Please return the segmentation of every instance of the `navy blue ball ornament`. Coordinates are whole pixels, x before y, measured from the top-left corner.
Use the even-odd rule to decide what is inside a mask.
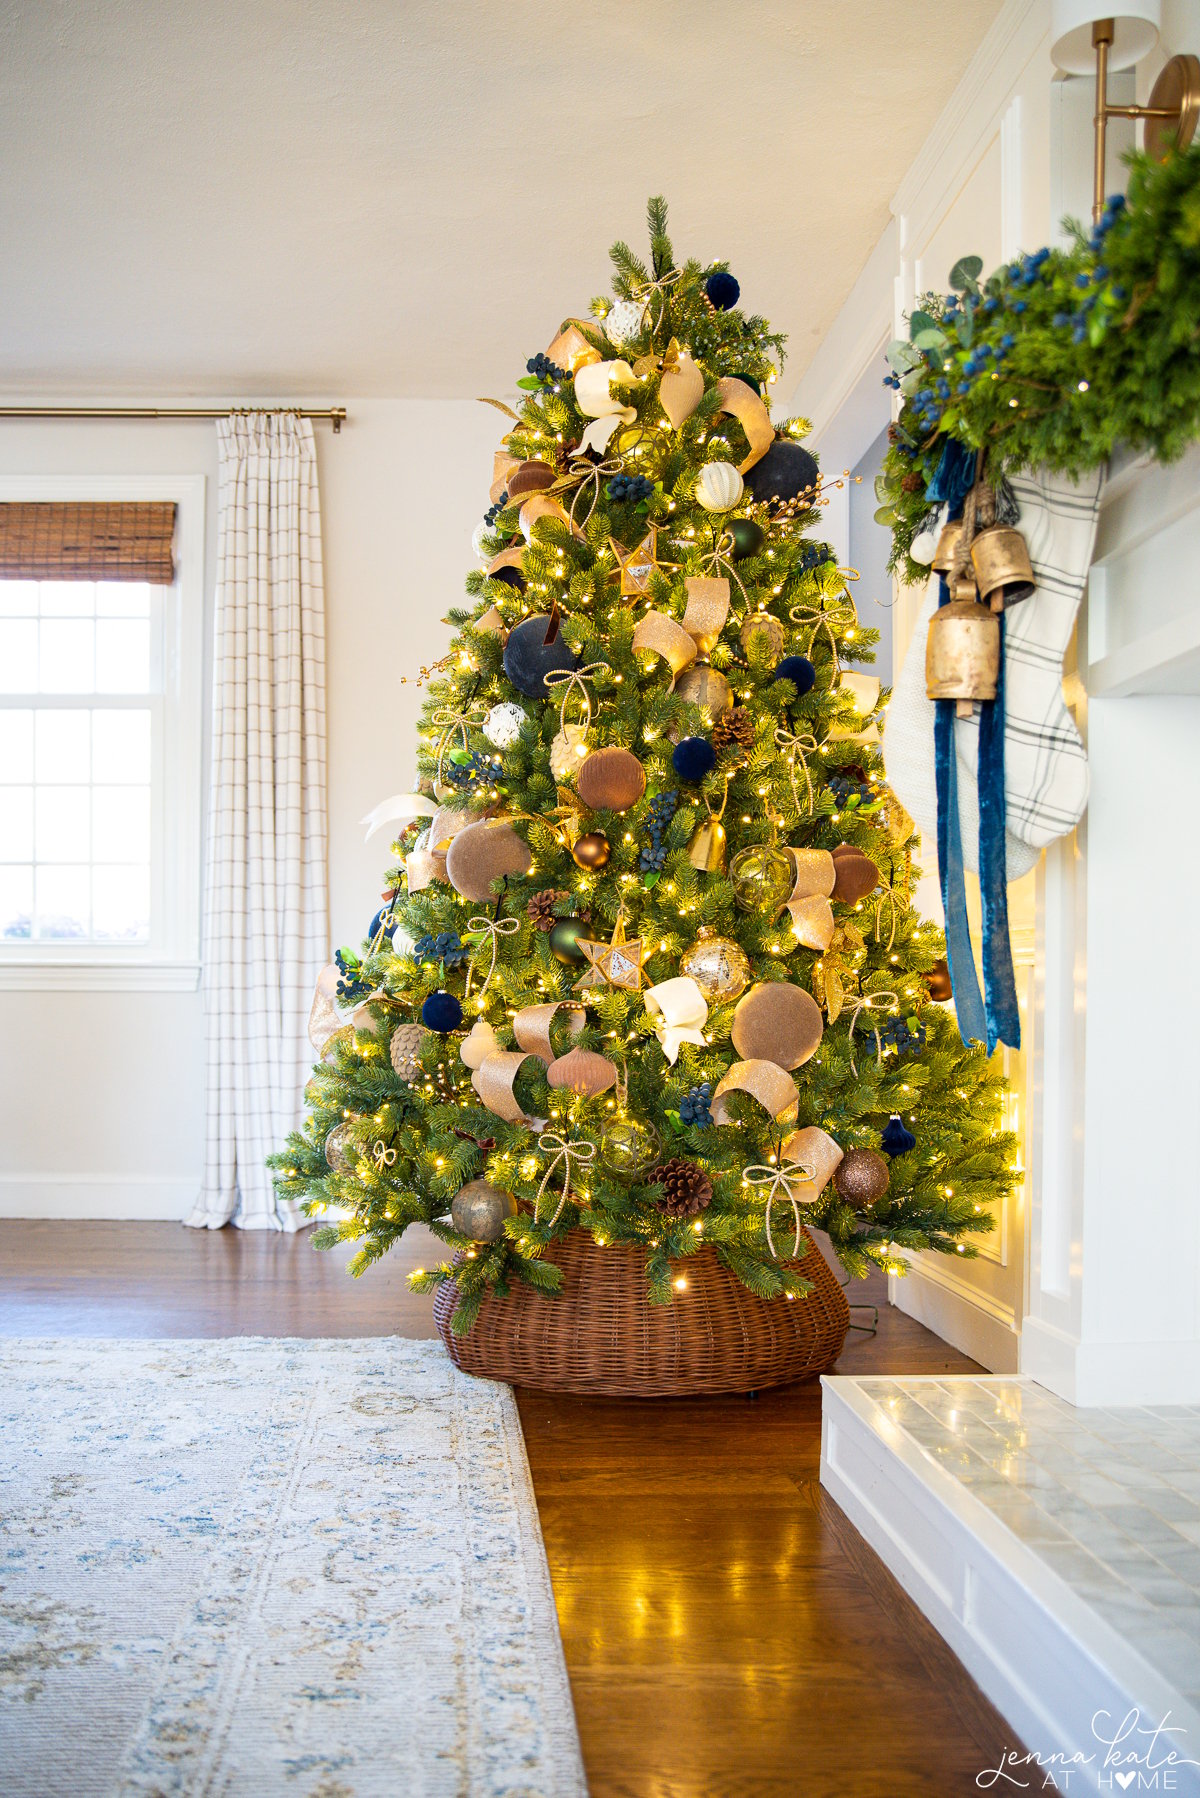
[[[793,683],[799,697],[807,694],[814,687],[816,676],[815,667],[807,657],[796,655],[785,656],[778,664],[772,678],[776,680],[786,679]]]
[[[510,631],[503,650],[504,671],[510,682],[519,691],[533,698],[547,698],[549,691],[545,684],[545,674],[558,670],[575,670],[578,661],[569,647],[558,623],[547,615],[535,615],[525,619]]]
[[[463,1015],[461,1004],[456,996],[444,990],[437,990],[428,995],[422,1004],[421,1017],[422,1023],[432,1031],[443,1034],[454,1031],[461,1023]]]
[[[717,311],[731,310],[738,302],[740,295],[740,286],[735,277],[727,271],[716,270],[706,279],[705,292],[710,302]]]
[[[744,479],[745,488],[754,501],[784,503],[814,488],[819,480],[819,469],[815,458],[798,443],[788,437],[777,437],[765,456],[746,472]]]
[[[704,737],[689,737],[681,740],[674,750],[672,757],[672,764],[675,772],[682,780],[692,783],[700,782],[713,768],[716,762],[716,753],[711,743]]]
[[[882,1149],[889,1157],[893,1158],[911,1151],[916,1145],[916,1138],[903,1123],[899,1114],[892,1114],[889,1122],[881,1134],[880,1140]]]

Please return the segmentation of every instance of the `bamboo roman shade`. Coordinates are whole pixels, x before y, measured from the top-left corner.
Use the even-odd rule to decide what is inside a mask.
[[[169,586],[174,580],[173,542],[176,510],[175,502],[63,503],[40,502],[0,504],[0,579],[142,581]]]

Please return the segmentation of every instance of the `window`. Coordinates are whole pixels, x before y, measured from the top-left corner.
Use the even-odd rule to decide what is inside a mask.
[[[203,481],[177,484],[179,546],[176,577],[170,587],[134,580],[0,578],[0,985],[194,986],[198,969],[199,793],[199,669],[202,597]],[[162,486],[108,482],[88,485],[87,498],[164,498]],[[0,483],[0,507],[18,497]],[[43,486],[38,498],[66,497]]]

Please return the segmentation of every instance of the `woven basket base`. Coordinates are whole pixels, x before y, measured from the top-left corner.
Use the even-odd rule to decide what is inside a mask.
[[[680,1266],[688,1285],[667,1306],[653,1306],[647,1298],[643,1252],[630,1248],[597,1246],[587,1231],[573,1230],[546,1253],[563,1269],[564,1283],[558,1296],[546,1296],[515,1280],[506,1298],[489,1293],[469,1334],[454,1336],[449,1321],[457,1301],[457,1284],[448,1280],[438,1288],[433,1306],[437,1329],[454,1363],[466,1373],[534,1388],[616,1396],[672,1396],[751,1391],[816,1376],[837,1360],[849,1327],[849,1304],[835,1275],[816,1246],[792,1265],[813,1287],[804,1300],[764,1300],[753,1295],[720,1262],[710,1246]]]

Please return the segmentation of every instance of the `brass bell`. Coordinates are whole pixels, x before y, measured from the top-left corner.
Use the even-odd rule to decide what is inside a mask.
[[[710,816],[696,831],[689,845],[687,853],[690,864],[699,871],[724,873],[726,867],[727,837],[723,824]]]
[[[959,715],[969,715],[974,702],[995,700],[999,670],[1000,642],[999,619],[988,607],[975,601],[957,599],[938,609],[930,619],[926,650],[926,675],[927,695],[931,700],[952,699],[958,702]]]
[[[733,703],[732,690],[725,676],[711,666],[706,657],[701,656],[680,674],[675,683],[674,691],[679,698],[707,709],[713,721],[731,708]]]
[[[962,530],[962,519],[945,524],[940,534],[931,565],[934,570],[943,574],[948,574],[953,566],[956,558],[959,538]]]
[[[970,551],[981,596],[995,612],[1032,596],[1037,587],[1026,543],[1021,532],[1011,527],[995,525],[980,532],[971,542]]]

